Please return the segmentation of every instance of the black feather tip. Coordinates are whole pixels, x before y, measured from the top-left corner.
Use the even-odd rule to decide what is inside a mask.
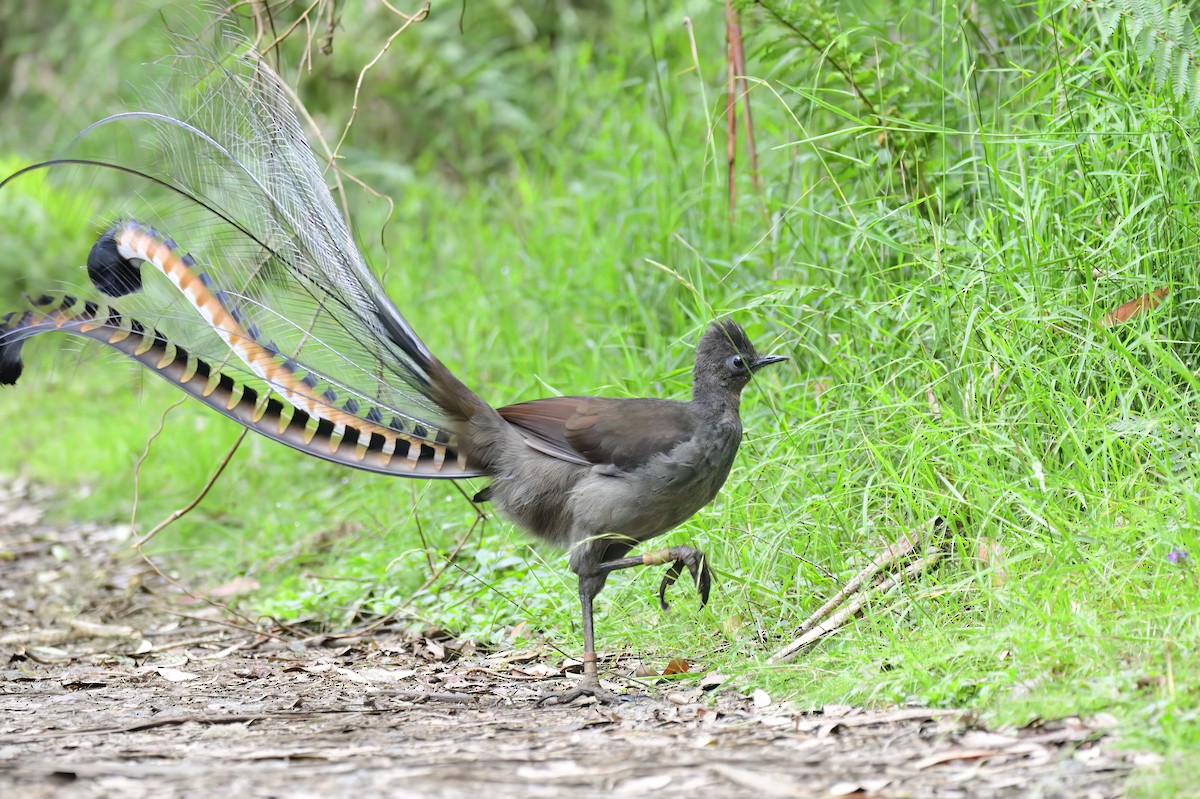
[[[92,247],[87,260],[87,268],[89,277],[98,290],[110,297],[119,297],[139,291],[143,285],[139,265],[121,255],[118,248],[113,230],[109,230],[102,235]]]
[[[13,336],[6,340],[4,329],[5,325],[0,325],[0,385],[14,385],[22,374],[23,363],[19,353],[24,340]],[[13,314],[11,314],[0,321],[8,323]]]

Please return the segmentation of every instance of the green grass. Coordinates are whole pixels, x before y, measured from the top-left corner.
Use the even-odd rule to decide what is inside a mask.
[[[617,575],[599,599],[600,647],[638,652],[655,662],[686,656],[802,704],[911,702],[976,709],[994,724],[1104,711],[1120,717],[1124,742],[1169,754],[1162,783],[1150,779],[1144,793],[1166,792],[1199,776],[1200,512],[1195,198],[1200,195],[1193,118],[1118,39],[1102,46],[1082,14],[1023,4],[919,5],[879,2],[809,19],[798,2],[780,14],[840,38],[824,58],[850,58],[871,114],[836,69],[762,12],[746,11],[764,191],[756,196],[743,167],[736,220],[729,222],[723,161],[713,162],[709,130],[724,158],[720,7],[692,9],[702,67],[696,76],[677,7],[657,7],[647,30],[640,3],[619,3],[586,34],[523,44],[507,57],[528,92],[505,92],[522,124],[476,112],[466,123],[438,101],[438,145],[398,164],[382,135],[353,141],[346,167],[398,198],[386,235],[389,291],[423,338],[460,376],[496,405],[559,392],[685,397],[694,340],[710,317],[732,312],[765,350],[793,356],[746,390],[744,449],[720,498],[663,540],[706,549],[719,578],[712,604],[699,611],[691,584],[676,585],[669,616],[656,609],[657,573]],[[204,504],[154,542],[155,554],[196,586],[246,573],[262,583],[255,610],[340,623],[400,605],[451,630],[503,643],[523,619],[571,653],[578,649],[577,596],[562,554],[534,547],[504,522],[491,519],[433,585],[415,593],[476,519],[454,488],[350,473],[250,439]],[[0,422],[9,468],[63,489],[59,518],[128,519],[133,465],[172,390],[90,349],[40,340],[19,389],[0,392]],[[939,514],[961,526],[940,566],[787,666],[763,665],[799,622],[893,538]],[[190,498],[237,433],[230,423],[187,405],[173,412],[142,473],[141,522],[150,524]],[[42,252],[45,227],[10,226],[10,202],[57,209],[60,202],[17,186],[0,200],[0,233],[15,251]],[[442,23],[379,69],[402,106],[404,65],[451,45],[458,32]],[[1097,323],[1110,309],[1163,285],[1172,289],[1162,306],[1111,329]],[[21,263],[55,281],[82,259],[89,237],[72,234],[79,253]],[[374,243],[384,210],[358,199],[359,236]],[[648,41],[660,55],[669,130],[664,129]],[[464,81],[464,107],[500,90]],[[1168,563],[1171,550],[1189,551],[1191,564]],[[318,108],[337,121],[343,105]]]

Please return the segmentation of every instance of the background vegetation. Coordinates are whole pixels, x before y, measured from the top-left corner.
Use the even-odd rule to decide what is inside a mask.
[[[922,2],[775,0],[740,4],[760,170],[752,176],[741,132],[732,213],[726,171],[726,9],[714,0],[472,0],[463,6],[435,4],[428,19],[401,35],[367,78],[343,166],[397,201],[381,238],[386,206],[362,193],[352,198],[357,231],[402,311],[449,365],[496,404],[557,392],[685,396],[693,342],[709,318],[732,312],[761,346],[795,359],[749,388],[743,410],[749,436],[722,497],[666,539],[706,548],[720,578],[713,603],[700,612],[687,584],[667,617],[653,602],[657,574],[618,576],[600,598],[600,648],[638,651],[654,662],[685,655],[803,704],[915,702],[976,708],[997,722],[1024,723],[1043,715],[1115,713],[1129,743],[1169,753],[1159,792],[1194,786],[1200,746],[1200,529],[1196,247],[1198,50],[1189,4],[1147,2]],[[569,653],[578,649],[576,590],[560,553],[535,548],[501,521],[472,529],[475,512],[453,488],[349,473],[249,439],[204,504],[154,541],[154,554],[197,588],[245,575],[263,586],[246,604],[264,613],[344,624],[400,605],[447,629],[499,643],[542,634]],[[0,392],[3,468],[61,488],[63,519],[128,520],[134,467],[173,391],[105,353],[60,340],[40,340],[19,389]],[[149,92],[140,64],[157,56],[140,33],[162,23],[155,3],[0,2],[0,92],[5,93],[0,158],[8,170],[47,154],[91,120]],[[99,200],[25,180],[0,195],[0,296],[14,307],[20,291],[72,279],[105,215]],[[764,656],[887,542],[938,514],[956,523],[952,558],[792,664],[767,668]],[[139,520],[148,526],[191,498],[238,432],[217,415],[186,404],[172,412],[141,473]],[[331,141],[345,122],[358,73],[398,23],[382,5],[347,3],[330,57],[314,51],[300,91]],[[1154,301],[1117,308],[1158,289]]]

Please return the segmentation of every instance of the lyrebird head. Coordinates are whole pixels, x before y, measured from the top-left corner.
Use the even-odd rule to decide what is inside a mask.
[[[757,370],[767,365],[787,360],[787,356],[759,355],[742,327],[728,319],[715,322],[708,328],[701,338],[697,348],[694,375],[694,390],[719,387],[736,393],[741,391]]]

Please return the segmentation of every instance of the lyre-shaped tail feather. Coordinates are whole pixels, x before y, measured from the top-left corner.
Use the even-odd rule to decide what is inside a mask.
[[[113,299],[139,293],[144,285],[140,264],[148,264],[158,271],[180,292],[180,305],[189,304],[252,374],[264,381],[288,403],[311,416],[334,424],[334,435],[341,436],[347,426],[383,438],[382,453],[387,456],[398,450],[412,450],[424,443],[441,448],[453,441],[450,431],[401,417],[397,411],[370,398],[345,392],[331,377],[308,364],[300,349],[284,351],[279,344],[265,338],[262,331],[207,272],[200,271],[196,262],[189,254],[178,252],[175,241],[132,220],[109,230],[94,245],[88,257],[88,273],[95,286]],[[433,366],[432,358],[412,375],[417,386],[425,387],[431,383],[422,370]]]
[[[95,243],[88,258],[88,276],[100,302],[37,306],[0,329],[0,383],[16,380],[21,340],[54,328],[96,339],[139,360],[215,409],[272,438],[328,460],[391,474],[425,477],[466,477],[481,473],[461,456],[456,435],[476,408],[488,408],[444,368],[407,323],[367,265],[325,183],[325,169],[308,146],[281,79],[230,26],[204,19],[174,42],[179,50],[157,82],[164,88],[154,106],[113,115],[83,130],[63,157],[27,167],[0,181],[0,186],[42,169],[105,198],[116,224]],[[169,231],[187,243],[188,254],[156,229]]]
[[[216,365],[236,357],[226,369],[265,381],[270,389],[302,411],[332,423],[338,435],[343,427],[383,438],[382,448],[402,454],[413,446],[454,447],[454,441],[438,440],[462,425],[457,407],[446,408],[431,371],[446,383],[454,382],[392,303],[362,256],[325,183],[325,167],[308,147],[282,81],[230,25],[197,18],[190,35],[179,33],[177,55],[147,68],[167,67],[156,82],[164,88],[157,99],[132,98],[137,110],[106,117],[83,131],[62,157],[28,167],[1,181],[0,187],[42,168],[106,201],[112,219],[121,221],[92,248],[87,273],[101,300],[125,318],[135,318],[200,359]],[[190,255],[173,254],[175,243],[154,230],[165,230],[185,241]],[[137,266],[157,260],[158,273]]]
[[[468,466],[449,442],[453,440],[449,432],[429,431],[429,438],[391,434],[406,443],[405,447],[387,447],[388,436],[365,418],[342,425],[309,413],[253,388],[171,342],[161,333],[108,307],[59,293],[31,300],[32,309],[0,317],[0,384],[15,384],[22,371],[20,351],[24,341],[38,334],[57,331],[94,339],[136,360],[198,400],[249,429],[305,453],[346,466],[389,475],[426,478],[459,478],[480,476],[482,472]]]

